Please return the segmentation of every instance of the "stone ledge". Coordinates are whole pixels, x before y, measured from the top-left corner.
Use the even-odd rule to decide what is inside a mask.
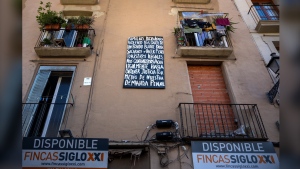
[[[37,55],[41,58],[84,58],[88,57],[91,53],[91,49],[88,47],[75,47],[71,48],[61,47],[36,47],[34,48]]]
[[[255,29],[258,33],[279,33],[279,20],[260,20],[257,25]]]
[[[94,5],[98,3],[98,0],[60,0],[60,3],[63,5]]]
[[[211,0],[172,0],[173,2],[178,3],[192,3],[190,4],[194,3],[193,4],[199,3],[197,4],[206,4],[210,3]]]
[[[63,15],[66,16],[82,16],[80,15],[85,16],[91,16],[93,15],[93,11],[76,10],[63,10]]]
[[[198,58],[227,58],[232,54],[233,50],[233,48],[231,47],[225,48],[221,48],[203,47],[179,47],[178,52],[178,53],[181,57]]]

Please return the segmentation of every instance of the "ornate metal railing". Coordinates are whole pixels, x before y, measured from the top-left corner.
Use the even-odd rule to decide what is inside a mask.
[[[220,31],[216,30],[204,31],[200,33],[182,33],[184,32],[183,28],[182,28],[179,33],[181,34],[180,37],[177,38],[177,42],[178,46],[184,46],[197,47],[201,47],[205,48],[206,47],[219,48],[223,48],[232,47],[232,44],[228,32],[224,30]]]
[[[31,137],[34,136],[41,136],[42,134],[43,129],[46,122],[47,116],[56,116],[57,123],[53,124],[54,125],[58,126],[56,128],[60,127],[60,128],[65,130],[68,119],[70,110],[73,106],[75,102],[67,103],[54,103],[48,102],[46,98],[42,98],[40,102],[38,103],[22,103],[22,118],[25,123],[27,117],[30,122],[29,124],[27,123],[22,124],[22,126],[23,130],[27,133],[26,135]]]
[[[256,104],[219,104],[197,103],[180,103],[178,107],[180,112],[180,133],[181,137],[185,140],[267,140],[268,138],[258,108]]]
[[[96,36],[95,31],[94,29],[67,29],[61,28],[63,29],[55,30],[47,30],[43,29],[36,43],[35,47],[66,47],[70,48],[75,47],[88,47],[92,48],[93,46],[94,37]]]

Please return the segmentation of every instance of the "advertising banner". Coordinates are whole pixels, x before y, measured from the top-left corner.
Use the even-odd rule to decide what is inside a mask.
[[[206,168],[205,169],[237,168],[240,169],[246,168],[251,169],[279,169],[279,161],[277,155],[271,142],[241,142],[219,141],[191,141],[194,169]]]
[[[108,139],[88,138],[48,138],[44,137],[38,138],[31,138],[23,137],[22,156],[22,168],[25,169],[52,169],[50,168],[61,169],[69,168],[75,169],[79,168],[92,169],[106,169],[108,161]]]

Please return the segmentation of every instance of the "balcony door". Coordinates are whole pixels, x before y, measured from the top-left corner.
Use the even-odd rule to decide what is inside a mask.
[[[26,103],[23,109],[22,115],[23,117],[23,136],[32,137],[57,137],[62,122],[69,97],[70,90],[74,73],[75,67],[71,66],[41,66],[41,67],[37,75],[36,75],[34,83],[31,89]]]
[[[72,30],[68,31],[64,31],[63,35],[62,36],[62,37],[64,40],[66,47],[74,47],[74,45],[77,35],[77,30],[74,30],[75,28],[74,24],[72,24]]]
[[[230,136],[237,127],[235,123],[235,119],[233,109],[228,105],[231,103],[226,87],[221,68],[220,66],[199,66],[189,65],[188,68],[190,82],[193,98],[194,103],[204,103],[200,105],[196,105],[193,109],[195,113],[196,130],[200,137],[205,135],[225,137]]]
[[[189,65],[188,68],[190,80],[194,103],[209,103],[226,104],[230,104],[230,100],[227,91],[221,68],[220,66],[199,66]]]

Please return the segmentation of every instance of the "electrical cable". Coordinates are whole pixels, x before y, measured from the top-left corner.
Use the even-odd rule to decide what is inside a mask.
[[[170,164],[169,159],[167,153],[165,154],[160,154],[160,163],[161,167],[165,168],[166,167]]]
[[[83,125],[81,131],[81,137],[84,138],[86,134],[85,131],[86,125],[89,118],[89,113],[88,113],[90,109],[92,101],[93,91],[94,84],[96,73],[97,72],[96,65],[98,64],[99,60],[100,57],[98,56],[97,52],[96,52],[94,65],[92,79],[94,80],[92,80],[87,103],[86,110],[84,118]],[[107,18],[110,4],[110,0],[109,1],[107,7],[104,23],[104,28],[100,35],[100,39],[104,33],[106,29]],[[102,50],[104,43],[103,38],[101,42],[97,47],[96,51],[98,51],[99,45]]]
[[[148,126],[147,126],[143,132],[141,136],[141,139],[139,139],[145,141],[147,140],[145,139],[147,138],[149,133],[152,128],[153,130],[153,126],[156,124],[152,124]],[[147,129],[149,129],[147,133],[147,134],[146,138],[143,140],[142,138],[144,134]]]
[[[156,124],[152,124],[150,128],[147,133],[146,137],[145,137],[144,141],[146,141],[148,136],[149,136],[150,131],[156,127]]]
[[[181,162],[181,163],[189,165],[192,169],[194,168],[192,165],[186,162]]]

